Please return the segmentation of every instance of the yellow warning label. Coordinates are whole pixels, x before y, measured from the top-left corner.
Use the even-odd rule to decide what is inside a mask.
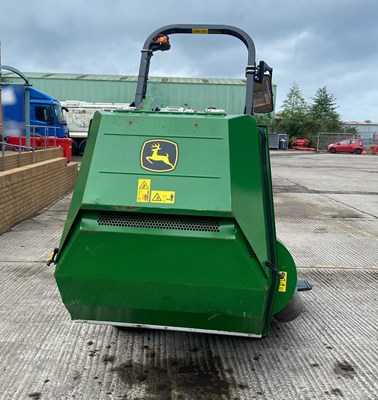
[[[192,30],[192,34],[208,34],[208,28],[193,28]]]
[[[281,271],[279,272],[284,275],[282,276],[284,277],[280,278],[279,288],[278,291],[281,292],[286,292],[287,278],[287,272],[283,271]]]
[[[151,183],[151,179],[138,179],[137,201],[137,202],[144,203],[151,201],[150,200],[150,193]]]
[[[151,191],[151,203],[170,204],[174,204],[175,200],[175,192],[173,191],[162,191],[158,190],[160,191]]]
[[[151,181],[150,179],[139,179],[138,182],[138,188],[141,189],[150,189]]]

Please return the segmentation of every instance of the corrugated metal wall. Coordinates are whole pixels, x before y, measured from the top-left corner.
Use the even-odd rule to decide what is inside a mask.
[[[230,114],[239,114],[243,112],[245,100],[245,85],[234,85],[230,84],[226,85],[217,84],[165,83],[151,83],[148,88],[147,95],[156,99],[161,106],[182,106],[186,105],[191,108],[199,110],[203,110],[209,107],[214,107],[226,110]]]
[[[243,112],[245,100],[245,80],[237,79],[219,79],[179,78],[166,78],[150,77],[148,87],[147,96],[154,97],[160,106],[186,106],[199,110],[203,110],[208,107],[214,107],[224,109],[230,114],[239,114]],[[47,93],[60,100],[76,100],[92,102],[116,102],[129,103],[134,100],[137,78],[133,76],[93,75],[63,74],[31,73],[24,73],[30,80],[34,87]],[[3,74],[3,79],[7,81],[20,82],[13,74]],[[276,90],[274,85],[274,96]]]

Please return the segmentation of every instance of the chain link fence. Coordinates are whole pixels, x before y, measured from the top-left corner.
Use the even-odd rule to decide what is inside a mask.
[[[366,138],[367,137],[362,137],[358,134],[353,134],[344,132],[334,133],[322,132],[317,134],[312,135],[308,138],[311,140],[310,146],[315,148],[316,150],[321,152],[327,150],[327,146],[333,143],[338,142],[344,139],[353,138],[360,139],[362,144],[367,152],[370,148],[372,146],[378,145],[378,135],[376,134],[370,137]]]
[[[323,152],[321,151],[326,151],[328,145],[348,138],[359,138],[359,135],[355,134],[348,133],[342,132],[337,133],[321,132],[322,133],[315,134],[310,136],[311,143],[311,147],[313,147],[318,151]]]

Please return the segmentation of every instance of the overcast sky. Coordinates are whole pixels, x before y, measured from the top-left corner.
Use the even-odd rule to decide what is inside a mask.
[[[148,35],[160,27],[170,24],[224,24],[236,26],[246,31],[253,39],[256,49],[257,61],[262,59],[274,68],[273,81],[278,86],[276,111],[280,111],[283,100],[293,82],[297,82],[306,100],[310,102],[317,89],[324,86],[334,95],[339,106],[338,111],[344,121],[378,121],[378,0],[242,0],[234,1],[222,0],[160,1],[96,0],[32,1],[14,0],[0,3],[0,33],[2,64],[12,66],[23,72],[51,72],[138,75],[140,51]],[[215,35],[171,35],[172,49],[168,52],[157,52],[152,60],[150,76],[209,77],[243,78],[247,55],[244,45],[235,38]]]

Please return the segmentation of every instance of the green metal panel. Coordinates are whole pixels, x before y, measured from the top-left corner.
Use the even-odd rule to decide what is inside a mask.
[[[217,116],[188,116],[169,114],[119,112],[102,114],[102,124],[100,128],[103,134],[97,138],[96,148],[103,150],[94,154],[98,157],[93,160],[88,176],[87,189],[84,194],[83,203],[114,209],[125,205],[140,208],[142,204],[137,202],[138,179],[151,178],[151,190],[172,191],[176,192],[176,200],[174,204],[167,207],[181,213],[193,212],[205,209],[214,213],[231,213],[229,167],[226,161],[228,156],[227,119]],[[170,140],[179,143],[179,162],[175,170],[169,176],[143,170],[140,165],[140,151],[145,140],[154,138]],[[154,204],[143,204],[143,208],[156,211]],[[127,132],[119,127],[128,126]],[[210,198],[206,195],[209,191],[213,194]]]
[[[155,98],[161,106],[186,106],[202,111],[210,106],[226,110],[228,114],[243,114],[245,98],[245,80],[241,79],[209,78],[177,78],[149,77],[149,83],[147,96]],[[113,102],[130,103],[134,100],[137,77],[133,76],[83,74],[67,74],[25,73],[35,87],[51,95],[60,100],[76,100],[92,102]],[[7,81],[18,81],[16,77],[11,74],[4,74],[3,79]],[[276,88],[274,84],[273,93],[275,99]]]
[[[263,273],[257,260],[250,255],[241,230],[228,218],[219,221],[219,233],[185,229],[179,230],[164,228],[164,218],[161,223],[162,228],[120,226],[121,215],[110,215],[100,226],[98,213],[85,213],[76,227],[69,245],[63,252],[56,271],[56,277],[66,305],[73,319],[156,325],[247,333],[261,336],[269,286],[267,277]]]

